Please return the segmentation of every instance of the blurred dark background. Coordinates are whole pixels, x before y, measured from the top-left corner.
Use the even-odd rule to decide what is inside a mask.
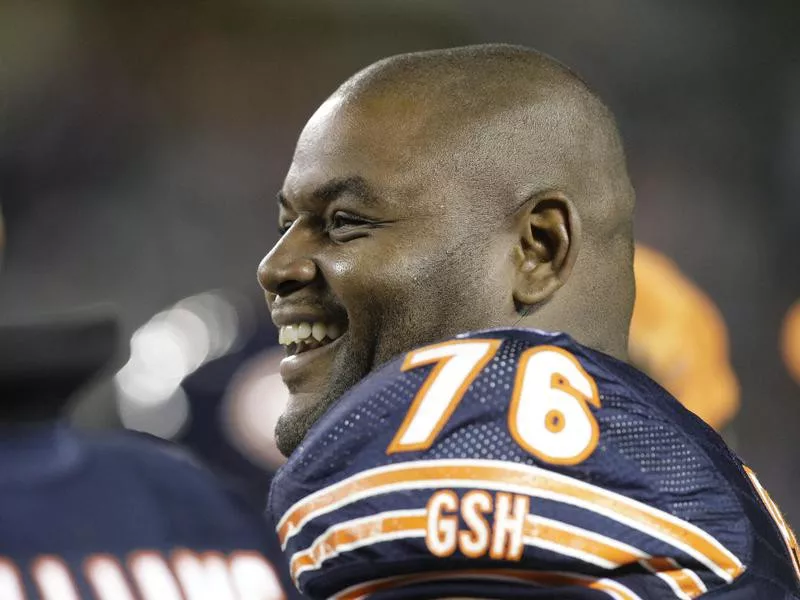
[[[255,277],[256,264],[276,239],[274,195],[289,164],[296,136],[311,113],[340,82],[372,61],[399,52],[492,41],[526,44],[550,54],[579,71],[615,111],[624,138],[638,201],[637,238],[668,257],[713,300],[727,325],[732,365],[740,384],[741,410],[725,436],[758,474],[795,524],[800,524],[800,311],[793,321],[789,310],[800,297],[800,9],[798,2],[581,0],[516,1],[356,0],[298,1],[236,0],[145,2],[0,0],[0,198],[7,238],[0,280],[0,310],[5,320],[99,302],[116,304],[126,333],[122,357],[135,331],[131,362],[147,351],[157,365],[128,364],[128,381],[148,382],[142,372],[182,363],[144,391],[108,383],[84,395],[75,419],[90,427],[132,426],[147,429],[146,411],[168,405],[177,426],[156,433],[192,444],[230,470],[263,468],[257,459],[243,459],[232,447],[219,407],[241,367],[275,342]],[[186,359],[173,333],[195,331],[204,314],[217,325],[199,332],[204,352]],[[206,362],[206,366],[179,389],[180,380]],[[258,371],[272,383],[269,358]],[[119,400],[120,394],[140,398],[133,406]]]

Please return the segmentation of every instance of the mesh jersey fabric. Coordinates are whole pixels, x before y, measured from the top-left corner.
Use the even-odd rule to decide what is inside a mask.
[[[602,599],[724,598],[728,600],[800,598],[794,560],[775,518],[757,492],[757,481],[715,433],[649,378],[623,362],[578,344],[567,335],[526,329],[495,329],[465,334],[435,347],[448,349],[438,359],[413,361],[429,350],[421,349],[387,363],[345,394],[317,423],[273,481],[269,505],[294,580],[311,598],[435,598],[440,597]],[[431,397],[433,388],[446,395],[446,358],[464,355],[469,346],[485,353],[451,398]],[[586,437],[586,454],[567,459],[548,455],[547,443],[557,451],[563,439],[567,446]],[[557,408],[545,413],[547,431],[530,419],[532,407],[546,398]],[[424,443],[402,443],[416,431],[430,431]]]

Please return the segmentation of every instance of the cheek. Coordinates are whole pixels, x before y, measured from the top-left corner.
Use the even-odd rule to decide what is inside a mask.
[[[427,247],[418,245],[402,251],[398,250],[374,278],[377,287],[373,291],[373,301],[385,304],[394,324],[399,327],[406,327],[417,332],[427,331],[433,338],[466,326],[484,322],[485,305],[492,304],[486,279],[489,269],[484,268],[483,256],[462,247]],[[475,320],[468,319],[471,314]]]
[[[498,280],[500,274],[485,251],[468,242],[444,244],[426,244],[419,241],[433,237],[420,233],[418,237],[382,243],[346,246],[340,255],[325,265],[326,279],[334,295],[346,308],[351,320],[351,329],[361,337],[365,331],[373,339],[389,335],[393,337],[422,339],[426,342],[437,337],[470,329],[493,326],[504,295]]]
[[[394,247],[369,265],[371,273],[369,280],[372,286],[371,290],[375,298],[380,298],[381,302],[389,302],[394,306],[400,305],[409,309],[415,308],[442,287],[444,282],[441,276],[438,258],[434,252],[422,246],[402,248]]]
[[[352,247],[343,251],[334,259],[326,262],[324,268],[327,282],[334,294],[351,310],[366,304],[370,306],[409,295],[413,295],[422,282],[428,280],[431,262],[429,253],[421,251],[417,248],[388,243],[380,245],[354,242]]]
[[[507,284],[504,272],[491,259],[491,254],[473,245],[463,244],[441,253],[438,257],[428,257],[417,265],[413,288],[413,297],[407,300],[417,308],[418,316],[431,320],[430,326],[439,335],[448,335],[497,325],[508,303]]]

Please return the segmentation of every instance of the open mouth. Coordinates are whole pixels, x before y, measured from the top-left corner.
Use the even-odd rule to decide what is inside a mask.
[[[340,337],[345,329],[341,324],[321,322],[301,322],[282,326],[279,331],[279,343],[286,348],[287,356],[296,355],[328,345]]]

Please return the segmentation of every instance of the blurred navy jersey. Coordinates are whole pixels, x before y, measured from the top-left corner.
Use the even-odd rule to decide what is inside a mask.
[[[284,584],[272,563],[283,559],[258,513],[251,513],[218,485],[216,480],[179,450],[136,434],[120,433],[101,435],[82,434],[60,424],[8,425],[0,427],[0,596],[1,600],[201,600],[267,600],[285,598],[290,584]]]
[[[566,335],[512,329],[477,332],[414,351],[385,365],[351,390],[319,421],[273,482],[269,506],[294,579],[312,598],[527,598],[653,600],[704,598],[779,600],[799,597],[795,541],[777,509],[759,483],[715,433],[647,377],[622,362],[577,344]]]

